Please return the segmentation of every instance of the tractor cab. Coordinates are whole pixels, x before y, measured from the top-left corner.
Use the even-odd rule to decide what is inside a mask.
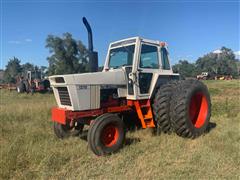
[[[37,70],[33,71],[27,71],[27,79],[30,81],[38,80],[42,79],[42,72]]]
[[[172,78],[178,78],[178,74],[173,74],[171,67],[170,68],[169,56],[167,48],[166,43],[158,41],[149,40],[142,38],[138,37],[134,37],[111,43],[109,48],[105,64],[103,71],[114,71],[117,69],[123,69],[125,72],[127,80],[127,95],[129,99],[144,99],[150,97],[155,87],[155,83],[159,80],[159,76],[161,73],[162,81],[168,80]]]

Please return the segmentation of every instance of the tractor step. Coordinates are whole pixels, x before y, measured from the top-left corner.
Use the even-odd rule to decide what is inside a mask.
[[[151,103],[150,100],[144,100],[140,101],[134,101],[134,105],[136,109],[136,111],[140,120],[141,120],[142,127],[144,128],[155,127],[154,121],[153,119],[153,115],[151,107]]]

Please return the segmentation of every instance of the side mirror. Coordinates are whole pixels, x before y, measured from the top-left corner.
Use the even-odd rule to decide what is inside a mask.
[[[136,79],[136,73],[129,73],[128,78],[130,79],[128,80],[132,82],[130,83],[135,82],[136,82],[137,77]]]
[[[128,76],[129,79],[133,80],[133,73],[129,73]]]

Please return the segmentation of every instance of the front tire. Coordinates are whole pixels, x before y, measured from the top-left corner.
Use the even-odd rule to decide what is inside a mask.
[[[103,114],[95,119],[91,124],[88,133],[88,143],[90,148],[93,152],[95,154],[99,156],[113,153],[119,150],[123,145],[123,144],[125,137],[124,124],[122,120],[115,114]]]
[[[171,101],[171,120],[172,126],[175,132],[180,136],[190,138],[194,138],[203,134],[206,130],[208,126],[211,114],[211,102],[209,93],[207,88],[201,81],[195,80],[186,80],[179,84],[178,85],[177,89],[174,94]]]

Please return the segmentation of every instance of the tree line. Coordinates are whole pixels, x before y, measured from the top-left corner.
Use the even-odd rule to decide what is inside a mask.
[[[6,69],[5,69],[3,74],[3,78],[0,82],[3,83],[16,83],[18,78],[26,75],[27,71],[33,71],[31,72],[37,71],[41,71],[43,74],[46,73],[47,67],[43,66],[39,66],[29,63],[27,63],[21,64],[21,60],[16,57],[12,57],[14,58],[9,59],[7,66],[6,64]]]
[[[64,33],[61,37],[52,35],[48,35],[45,48],[49,49],[50,54],[47,60],[49,64],[48,68],[43,66],[39,67],[30,63],[21,64],[21,60],[15,57],[9,60],[4,71],[3,80],[6,83],[16,83],[16,77],[22,75],[27,71],[31,71],[40,70],[48,75],[67,74],[80,73],[89,72],[88,61],[88,51],[84,44],[79,40],[74,39],[70,33]],[[203,56],[198,58],[195,63],[191,63],[187,60],[181,60],[176,64],[171,67],[175,73],[180,73],[184,77],[195,77],[202,72],[207,72],[211,74],[218,75],[231,75],[235,78],[239,76],[240,65],[239,60],[237,60],[232,50],[223,46],[218,53],[211,52]]]
[[[240,63],[238,59],[237,60],[234,53],[231,49],[224,47],[222,47],[217,53],[215,52],[210,52],[203,56],[198,58],[195,63],[191,63],[186,60],[180,60],[177,64],[173,65],[172,69],[175,73],[179,73],[184,77],[195,77],[202,72],[207,72],[212,75],[214,76],[223,75],[230,75],[234,77],[235,78],[239,77],[240,67]]]

